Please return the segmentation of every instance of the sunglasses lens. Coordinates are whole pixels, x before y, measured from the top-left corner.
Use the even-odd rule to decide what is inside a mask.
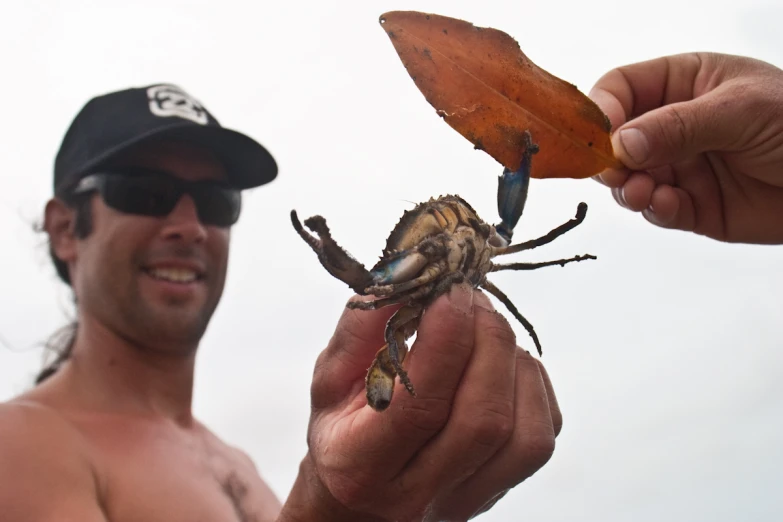
[[[143,176],[111,176],[104,187],[103,194],[106,204],[122,212],[140,215],[158,217],[166,215],[172,211],[182,193],[176,185],[161,177]]]
[[[199,186],[190,192],[196,204],[200,220],[205,224],[223,227],[227,227],[235,224],[239,217],[241,206],[241,196],[239,191],[223,187],[212,185],[207,186]]]

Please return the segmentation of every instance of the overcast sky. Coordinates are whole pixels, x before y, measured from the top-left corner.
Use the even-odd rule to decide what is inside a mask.
[[[222,437],[246,450],[281,498],[289,491],[304,451],[312,363],[328,341],[350,291],[327,273],[290,226],[289,211],[325,215],[337,240],[368,265],[374,263],[390,230],[411,203],[452,192],[464,196],[486,220],[495,221],[496,177],[503,169],[441,121],[411,81],[377,19],[384,11],[406,9],[437,13],[508,31],[534,62],[586,92],[611,67],[671,53],[706,50],[754,56],[783,67],[780,1],[568,1],[275,2],[140,0],[135,2],[37,1],[5,4],[0,17],[0,98],[3,102],[0,130],[0,335],[9,346],[0,346],[0,401],[27,389],[42,360],[41,343],[71,316],[70,296],[49,263],[43,237],[32,230],[50,193],[53,158],[70,119],[92,95],[157,82],[175,82],[200,99],[225,125],[244,131],[269,147],[280,165],[279,179],[246,197],[244,215],[234,231],[227,289],[200,350],[195,397],[195,412]],[[615,204],[607,189],[590,180],[534,181],[515,239],[533,238],[572,217],[580,200],[590,205],[584,224],[551,245],[518,256],[518,260],[548,260],[591,252],[599,260],[538,271],[494,274],[492,279],[536,326],[566,423],[554,457],[546,467],[499,502],[482,521],[779,521],[783,480],[783,247],[728,245],[682,233],[659,230]],[[522,347],[531,344],[522,326],[512,322]]]

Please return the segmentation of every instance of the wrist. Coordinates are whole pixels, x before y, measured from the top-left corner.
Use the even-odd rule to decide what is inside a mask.
[[[349,509],[337,501],[320,478],[317,472],[309,451],[300,464],[299,472],[291,491],[283,506],[277,522],[380,522],[383,520],[367,514],[358,513]]]

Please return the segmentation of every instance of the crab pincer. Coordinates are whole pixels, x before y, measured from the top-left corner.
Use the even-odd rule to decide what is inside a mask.
[[[319,236],[319,240],[307,232],[299,221],[295,210],[291,210],[291,217],[292,223],[295,229],[304,240],[316,253],[320,262],[328,272],[338,279],[344,282],[357,293],[364,295],[364,290],[373,283],[373,277],[365,267],[334,241],[324,218],[320,216],[314,216],[305,220],[305,225]]]
[[[538,145],[534,144],[530,133],[526,131],[523,136],[525,147],[520,165],[516,171],[512,171],[506,168],[498,179],[497,204],[501,223],[495,226],[498,234],[506,240],[506,244],[511,243],[513,232],[523,212],[527,197],[531,172],[532,156],[539,151]]]

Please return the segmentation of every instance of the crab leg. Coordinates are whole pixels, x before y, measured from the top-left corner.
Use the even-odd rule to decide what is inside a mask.
[[[413,386],[407,374],[403,369],[401,364],[409,350],[405,342],[417,329],[423,310],[438,297],[450,289],[452,285],[464,279],[463,275],[459,273],[453,273],[445,277],[430,291],[430,285],[417,290],[414,294],[420,293],[427,296],[426,303],[407,304],[393,315],[388,322],[385,333],[386,345],[377,352],[376,357],[368,371],[366,379],[366,392],[369,405],[378,412],[387,408],[391,401],[393,393],[395,375],[399,376],[400,381],[411,395],[416,396]]]
[[[596,256],[585,254],[587,255],[577,256],[567,259],[561,259],[552,261],[535,263],[520,263],[498,264],[492,264],[492,265],[489,271],[493,272],[505,270],[531,270],[544,267],[558,265],[562,267],[571,262],[577,262],[591,259],[596,260]]]
[[[385,339],[387,343],[388,357],[390,362],[401,382],[406,388],[411,395],[416,396],[415,391],[407,374],[402,367],[402,361],[407,351],[407,347],[405,343],[407,338],[405,324],[418,319],[423,311],[423,307],[419,304],[407,304],[393,315],[388,322],[385,331]]]
[[[539,354],[542,355],[542,349],[537,334],[536,334],[532,325],[526,318],[522,316],[515,306],[505,294],[489,280],[485,279],[480,286],[501,301],[514,316],[525,328],[533,340]]]
[[[587,209],[586,203],[582,202],[578,205],[576,216],[574,218],[550,231],[545,235],[536,239],[517,244],[495,249],[493,255],[503,255],[515,253],[526,250],[535,248],[551,242],[555,239],[569,231],[582,223],[586,215]]]
[[[414,333],[418,325],[423,308],[420,304],[412,305],[408,304],[396,312],[388,321],[385,334],[387,344],[378,351],[374,360],[368,371],[365,382],[367,402],[375,411],[384,411],[389,405],[393,396],[395,376],[399,375],[401,381],[412,396],[416,396],[415,392],[406,373],[400,365],[409,351],[405,341]]]

